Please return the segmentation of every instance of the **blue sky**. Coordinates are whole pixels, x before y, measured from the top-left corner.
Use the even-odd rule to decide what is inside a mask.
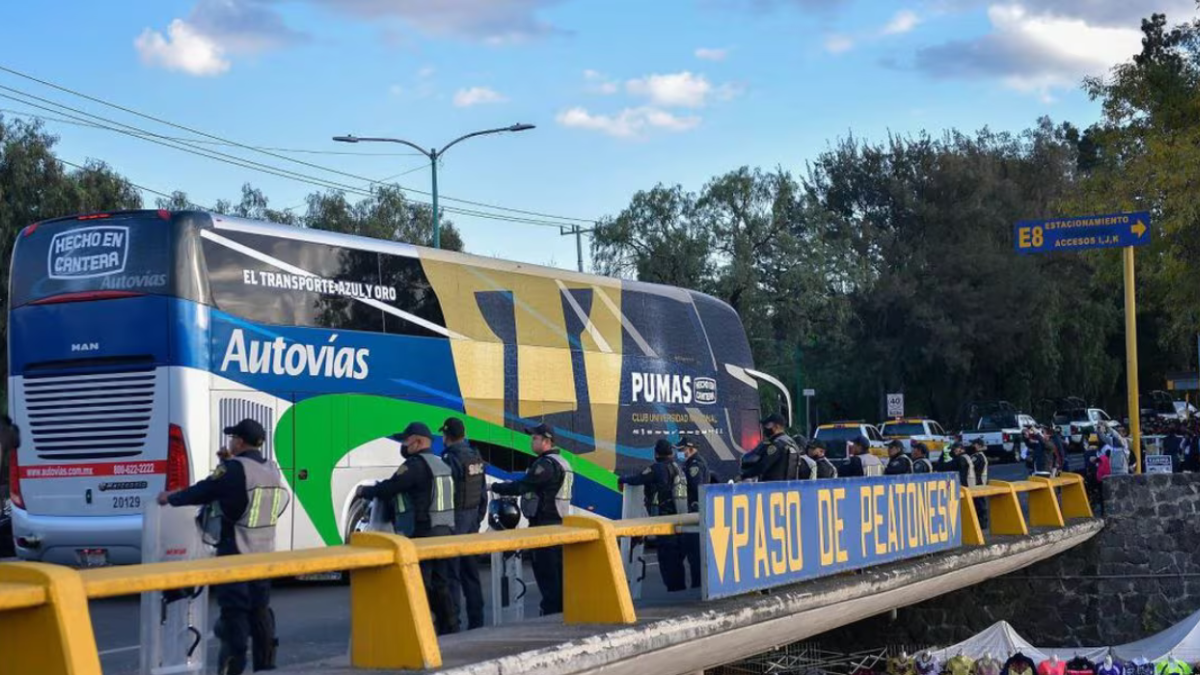
[[[470,131],[524,122],[538,129],[469,140],[448,152],[438,170],[442,195],[507,208],[589,220],[617,213],[636,191],[663,182],[697,190],[712,176],[746,165],[803,171],[804,163],[846,133],[877,140],[887,134],[960,129],[1022,130],[1043,114],[1084,125],[1097,118],[1097,107],[1078,90],[1081,77],[1100,73],[1139,50],[1139,19],[1159,10],[1178,22],[1193,18],[1193,0],[911,0],[131,0],[115,3],[72,0],[53,3],[8,3],[0,27],[0,65],[165,120],[252,146],[288,149],[275,153],[319,166],[303,166],[233,147],[208,148],[358,189],[391,176],[404,187],[429,191],[429,168],[402,146],[332,144],[332,135],[397,136],[431,147]],[[274,208],[301,207],[313,185],[163,148],[129,136],[54,121],[47,126],[61,137],[60,156],[68,161],[102,158],[139,185],[163,191],[183,189],[199,204],[237,196],[244,181],[264,189]],[[554,228],[450,213],[471,252],[569,268],[575,265],[574,241]],[[158,134],[184,138],[192,135],[0,71],[1,96],[35,95]],[[77,112],[46,112],[0,97],[0,109],[53,117]],[[379,154],[315,155],[289,152],[294,149]],[[446,206],[514,214],[447,201]]]

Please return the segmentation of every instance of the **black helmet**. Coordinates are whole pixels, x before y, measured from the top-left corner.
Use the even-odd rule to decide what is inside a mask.
[[[489,505],[489,514],[488,521],[491,530],[507,530],[516,529],[520,523],[521,514],[515,498],[495,498]]]

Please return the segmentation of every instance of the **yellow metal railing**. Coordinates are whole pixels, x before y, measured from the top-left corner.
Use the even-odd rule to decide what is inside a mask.
[[[100,675],[101,671],[87,600],[179,588],[344,571],[351,572],[351,662],[354,667],[377,669],[427,669],[441,666],[441,656],[419,567],[420,561],[560,546],[564,549],[564,622],[631,624],[636,618],[617,542],[617,537],[669,535],[699,523],[697,514],[620,521],[609,521],[589,516],[568,516],[562,525],[458,536],[415,539],[380,533],[355,533],[349,545],[283,552],[81,570],[41,563],[0,563],[0,652],[3,656],[3,672],[55,675]]]
[[[564,619],[566,623],[632,624],[636,617],[618,546],[618,538],[669,535],[699,523],[697,513],[687,515],[612,521],[589,516],[568,516],[562,525],[447,537],[412,539],[384,533],[354,533],[349,545],[283,552],[80,570],[43,563],[0,563],[0,649],[5,673],[37,673],[41,675],[101,675],[100,665],[87,600],[180,588],[343,571],[351,572],[351,663],[355,668],[417,670],[441,667],[442,660],[419,567],[423,560],[562,546],[564,555]],[[988,499],[992,534],[1028,534],[1029,526],[1064,526],[1065,518],[1092,517],[1081,475],[1066,475],[1012,482],[994,481],[986,486],[960,489],[964,545],[985,544],[973,498]],[[1029,493],[1029,517],[1027,521],[1016,495]]]
[[[1027,480],[1013,482],[994,480],[984,486],[962,487],[960,505],[963,528],[963,543],[969,545],[982,545],[986,544],[974,500],[980,498],[987,500],[989,516],[989,533],[997,535],[1029,535],[1029,527],[1064,527],[1067,518],[1089,518],[1093,515],[1087,496],[1082,475],[1072,473],[1064,473],[1054,478],[1034,476]],[[1020,508],[1019,493],[1028,493],[1028,519]],[[1058,493],[1061,489],[1061,503]]]

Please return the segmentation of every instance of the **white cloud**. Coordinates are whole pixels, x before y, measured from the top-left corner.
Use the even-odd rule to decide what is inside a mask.
[[[496,91],[486,87],[469,87],[471,88],[461,89],[456,92],[453,98],[454,105],[458,107],[469,107],[482,104],[502,103],[508,100],[505,96]]]
[[[420,69],[417,73],[418,78],[426,79],[432,77],[436,71],[434,67],[430,66],[425,66]]]
[[[1086,19],[1032,11],[1022,4],[1007,3],[990,5],[987,14],[993,32],[976,39],[950,42],[921,50],[916,57],[916,67],[936,76],[964,78],[995,77],[1010,88],[1021,92],[1038,94],[1045,100],[1051,100],[1051,90],[1076,88],[1084,76],[1102,74],[1114,65],[1141,51],[1141,33],[1136,26],[1112,27],[1090,22]]]
[[[883,29],[882,33],[886,35],[891,35],[907,33],[914,29],[920,22],[919,16],[914,12],[910,10],[900,10]]]
[[[679,116],[651,106],[627,108],[614,115],[594,114],[581,107],[576,107],[562,112],[555,118],[559,124],[566,127],[597,131],[618,138],[639,138],[654,130],[661,130],[671,132],[682,132],[696,128],[702,120],[696,116]]]
[[[715,61],[722,61],[726,59],[729,53],[729,49],[725,48],[697,48],[694,52],[695,57],[702,60]]]
[[[839,34],[835,34],[827,37],[824,44],[826,51],[833,54],[840,54],[848,51],[854,47],[854,41],[848,36]]]
[[[619,84],[596,70],[588,69],[583,72],[584,77],[589,83],[587,87],[588,92],[606,95],[611,95],[619,92]]]
[[[182,19],[175,19],[169,25],[165,34],[146,28],[133,43],[143,63],[196,76],[212,76],[219,75],[229,70],[231,63],[224,55],[224,49],[214,40],[198,31]]]
[[[640,78],[628,80],[626,84],[627,93],[648,98],[653,105],[671,107],[683,107],[696,108],[704,106],[708,97],[714,94],[716,88],[702,75],[697,75],[687,71],[670,74],[653,74]]]

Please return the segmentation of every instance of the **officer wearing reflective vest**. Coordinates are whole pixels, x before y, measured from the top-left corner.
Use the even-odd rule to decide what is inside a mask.
[[[618,476],[618,485],[644,486],[644,496],[647,513],[652,517],[663,515],[680,515],[688,512],[688,490],[686,476],[675,460],[675,448],[666,438],[657,440],[654,450],[655,462],[637,474]],[[659,568],[668,592],[680,591],[686,589],[686,583],[681,544],[678,535],[657,537]]]
[[[182,506],[189,505],[204,506],[201,519],[205,530],[215,535],[216,552],[218,556],[275,551],[276,525],[289,500],[278,466],[263,455],[262,448],[267,435],[261,424],[251,419],[244,419],[236,425],[223,429],[229,440],[221,456],[228,456],[209,477],[186,489],[160,493],[157,500],[160,505]],[[276,646],[274,614],[270,609],[270,580],[258,580],[213,586],[220,613],[213,632],[220,641],[218,672],[222,675],[238,675],[245,672],[247,646],[252,642],[252,664],[255,671],[274,669]]]
[[[826,449],[824,443],[819,440],[813,440],[806,449],[806,456],[810,458],[814,463],[816,467],[816,477],[820,479],[838,478],[838,473],[837,469],[833,464],[826,456]]]
[[[417,538],[452,535],[454,531],[454,487],[451,469],[442,459],[432,454],[432,435],[427,425],[416,421],[409,424],[401,434],[391,437],[401,443],[401,453],[405,460],[391,477],[370,486],[359,486],[356,497],[366,500],[379,499],[393,507],[395,533],[408,537]],[[449,591],[450,563],[447,559],[421,561],[420,568],[438,635],[452,634],[459,630],[459,616]]]
[[[781,415],[773,413],[761,421],[765,439],[755,449],[743,457],[741,467],[741,476],[743,480],[751,479],[760,482],[793,480],[797,477],[802,451],[798,443],[784,431],[785,423]]]
[[[554,446],[553,430],[547,425],[542,424],[524,431],[531,436],[531,449],[537,456],[519,480],[492,484],[491,489],[496,495],[520,496],[521,512],[533,527],[560,524],[569,513],[574,481],[574,471]],[[542,616],[561,613],[563,609],[562,584],[562,547],[536,548],[533,552],[533,573],[542,597],[540,609]]]
[[[913,473],[918,474],[928,474],[934,472],[934,467],[932,463],[928,458],[928,448],[923,442],[917,442],[912,445],[913,469]]]
[[[461,418],[447,418],[440,430],[443,436],[444,446],[442,458],[451,469],[454,481],[455,534],[477,533],[488,510],[485,463],[479,453],[466,441],[465,427]],[[483,598],[477,556],[470,555],[451,560],[450,593],[456,604],[460,598],[464,598],[467,612],[468,630],[483,627],[484,617]]]
[[[903,475],[913,473],[913,461],[904,453],[904,444],[899,440],[892,440],[888,445],[889,461],[884,470],[884,475]]]
[[[870,442],[866,437],[860,435],[850,442],[849,448],[851,455],[845,471],[841,474],[846,477],[878,476],[883,475],[883,464],[879,458],[870,453]]]
[[[986,455],[986,444],[982,438],[975,438],[968,450],[968,457],[971,462],[976,486],[985,486],[988,482],[988,461]],[[989,517],[987,499],[982,497],[977,497],[975,503],[980,526],[989,526]]]
[[[676,448],[683,452],[684,460],[683,468],[687,483],[688,513],[699,513],[700,486],[709,484],[712,476],[706,462],[700,453],[694,440],[687,436],[683,436]],[[690,571],[692,589],[701,587],[703,573],[701,561],[700,540],[698,531],[681,534],[681,541],[685,558]]]

